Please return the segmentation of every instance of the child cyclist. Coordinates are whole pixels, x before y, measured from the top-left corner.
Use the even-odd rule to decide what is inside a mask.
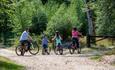
[[[42,53],[44,56],[46,52],[49,56],[48,47],[48,40],[45,34],[43,34],[42,43]]]
[[[76,27],[75,26],[72,30],[72,44],[73,48],[75,45],[74,44],[76,43],[77,48],[81,48],[79,46],[79,36],[82,36],[82,34],[78,31]],[[79,53],[80,53],[79,49],[78,52]]]
[[[56,48],[57,50],[58,46],[61,46],[62,45],[62,41],[61,43],[62,39],[58,31],[57,30],[53,39],[54,41],[55,39],[56,44]]]

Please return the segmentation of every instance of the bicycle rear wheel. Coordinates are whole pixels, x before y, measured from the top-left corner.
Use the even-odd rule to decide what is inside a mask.
[[[19,56],[23,56],[25,52],[25,49],[21,47],[23,46],[19,45],[15,48],[16,55],[17,54]]]
[[[73,47],[72,43],[71,46],[67,49],[69,49],[70,54],[74,54],[75,52],[75,47]]]
[[[30,54],[35,55],[39,52],[39,47],[37,43],[35,42],[34,41],[31,45],[31,46],[29,50]]]
[[[69,50],[70,54],[74,54],[75,50],[74,48],[69,48]]]

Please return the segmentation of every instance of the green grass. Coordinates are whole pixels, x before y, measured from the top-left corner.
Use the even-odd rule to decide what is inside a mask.
[[[92,56],[90,59],[98,61],[101,61],[102,57],[101,55],[94,55],[96,56]]]
[[[0,56],[0,70],[25,70],[25,68],[23,66],[19,65],[8,59],[4,57]]]
[[[105,40],[98,41],[97,44],[103,46],[111,46],[112,45],[112,41],[109,39],[103,39]],[[101,38],[96,38],[97,40]]]

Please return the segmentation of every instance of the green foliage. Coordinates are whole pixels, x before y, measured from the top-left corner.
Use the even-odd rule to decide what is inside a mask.
[[[83,10],[85,5],[83,0],[76,0],[76,4],[77,6],[76,7],[76,11],[78,19],[77,22],[78,20],[78,24],[77,25],[80,32],[82,32],[83,35],[86,35],[87,33],[88,27],[88,23],[86,18],[87,18],[86,14]],[[73,1],[74,2],[75,4],[75,1]]]
[[[84,4],[84,0],[1,0],[0,3],[0,36],[2,40],[2,37],[5,41],[6,36],[10,36],[9,34],[13,32],[14,35],[15,33],[15,37],[21,35],[22,31],[27,27],[31,27],[32,32],[36,34],[40,34],[40,33],[45,31],[48,35],[49,36],[55,35],[54,34],[57,29],[63,37],[64,35],[64,38],[69,38],[67,37],[71,36],[71,30],[73,26],[77,27],[79,31],[83,33],[83,35],[86,35],[87,33],[88,28],[87,24],[86,12],[83,11],[86,9],[84,9],[86,5]],[[115,12],[115,1],[113,0],[87,0],[90,7],[92,11],[92,16],[93,22],[96,26],[96,33],[99,35],[115,35],[115,15],[114,10]]]
[[[47,0],[41,0],[43,4],[43,5],[47,3],[49,1]]]
[[[31,18],[33,14],[33,10],[31,10],[33,7],[33,3],[30,2],[25,0],[19,0],[21,1],[17,2],[14,3],[15,7],[15,12],[13,16],[12,17],[13,22],[14,26],[14,32],[17,32],[15,33],[19,32],[20,35],[20,31],[21,32],[27,27],[31,25]]]
[[[83,25],[86,25],[86,21],[82,21],[86,18],[84,16],[85,14],[82,10],[82,9],[84,5],[83,6],[83,1],[81,0],[82,1],[71,0],[71,3],[69,7],[68,8],[65,4],[61,4],[57,11],[56,10],[55,15],[53,15],[49,21],[47,26],[48,26],[46,31],[49,36],[55,35],[54,34],[57,29],[60,33],[61,33],[64,38],[69,38],[67,37],[71,35],[71,33],[72,27],[75,26],[81,31],[84,31],[82,32],[86,33],[86,29],[82,29],[87,27]]]
[[[60,5],[54,2],[50,1],[47,2],[49,3],[47,3],[43,6],[43,10],[47,16],[48,18],[47,17],[48,21],[50,21],[52,17],[59,8]]]
[[[38,15],[33,16],[32,20],[32,24],[31,28],[33,33],[38,34],[39,34],[45,30],[46,28],[47,23],[48,23],[46,14],[45,14],[41,12],[41,13],[36,14]]]
[[[47,26],[49,26],[47,28],[47,32],[46,30],[47,34],[51,36],[51,35],[55,35],[54,34],[57,29],[63,36],[66,31],[67,34],[67,29],[69,33],[70,31],[69,26],[71,29],[71,23],[68,23],[67,21],[67,17],[62,14],[66,13],[63,11],[66,9],[64,4],[63,3],[55,14],[53,17],[52,15],[52,17]]]
[[[6,41],[9,36],[8,35],[8,34],[12,34],[12,31],[11,33],[13,26],[10,16],[11,18],[13,11],[12,5],[12,1],[10,0],[1,0],[0,3],[0,41],[1,39],[3,43],[6,44]]]
[[[16,2],[18,1],[14,2],[15,10],[15,11],[12,17],[13,22],[14,26],[14,30],[13,31],[19,35],[20,35],[23,30],[28,27],[32,26],[32,19],[33,15],[38,14],[36,13],[40,13],[38,12],[42,10],[42,4],[40,0],[28,1],[30,0],[19,0],[21,1]]]
[[[115,12],[114,14],[115,8],[114,9],[115,5],[115,1],[113,0],[98,0],[96,5],[97,7],[96,6],[97,10],[96,12],[97,16],[96,23],[97,29],[97,33],[103,35],[115,35]]]
[[[61,4],[67,1],[70,1],[68,0],[50,0],[48,1],[53,1],[57,3]]]

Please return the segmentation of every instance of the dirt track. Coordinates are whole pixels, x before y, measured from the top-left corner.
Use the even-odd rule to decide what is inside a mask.
[[[115,70],[115,67],[111,66],[107,64],[105,64],[102,62],[93,61],[88,58],[93,54],[76,54],[72,55],[68,54],[62,55],[56,55],[52,53],[51,55],[40,55],[42,54],[35,55],[31,55],[28,53],[24,56],[17,56],[14,51],[12,51],[5,49],[0,49],[0,55],[4,56],[11,59],[12,60],[20,64],[24,65],[27,69],[28,70]]]

